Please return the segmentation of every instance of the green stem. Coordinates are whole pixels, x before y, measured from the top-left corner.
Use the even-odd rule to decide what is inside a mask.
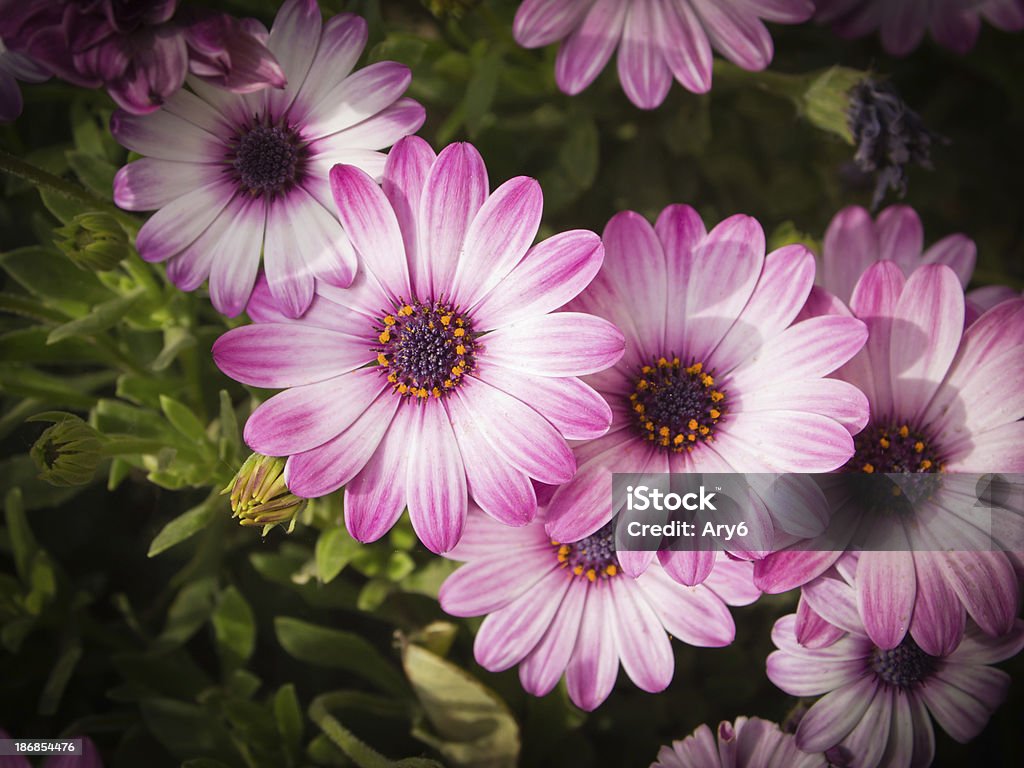
[[[166,441],[157,439],[135,438],[137,437],[107,435],[100,449],[100,453],[105,456],[114,456],[138,454],[155,454],[169,446]]]
[[[0,171],[4,172],[27,181],[37,188],[47,189],[68,198],[109,213],[137,228],[138,222],[135,217],[125,213],[111,202],[96,195],[76,183],[71,182],[23,160],[3,150],[0,150]]]
[[[745,86],[752,86],[777,96],[799,102],[808,87],[807,77],[803,75],[791,75],[770,70],[756,71],[748,71],[728,61],[716,58],[714,62],[713,74],[716,85]]]

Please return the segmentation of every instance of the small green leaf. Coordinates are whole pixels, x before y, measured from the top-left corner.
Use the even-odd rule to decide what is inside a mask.
[[[113,181],[118,168],[105,159],[82,152],[72,150],[67,152],[66,155],[69,165],[84,185],[92,191],[105,198],[111,198],[113,191]]]
[[[324,530],[318,538],[315,550],[315,556],[318,578],[323,583],[330,583],[343,569],[351,560],[356,550],[360,545],[340,527]]]
[[[223,662],[229,668],[240,666],[247,662],[254,650],[256,634],[253,612],[240,592],[233,586],[225,590],[221,595],[212,617],[215,636]]]
[[[65,650],[50,669],[50,673],[45,686],[41,694],[38,709],[39,714],[47,716],[55,714],[57,710],[64,691],[83,653],[82,646],[75,644]]]
[[[181,589],[168,609],[165,626],[157,642],[164,647],[174,647],[186,642],[209,620],[214,610],[216,595],[216,581],[212,576],[187,584]]]
[[[164,342],[162,350],[149,366],[155,372],[161,372],[171,365],[181,352],[196,345],[196,340],[194,336],[188,329],[178,326],[172,326],[164,330]]]
[[[77,336],[90,336],[108,329],[112,327],[128,313],[142,295],[142,290],[137,290],[125,296],[121,296],[102,303],[94,307],[89,313],[82,317],[56,327],[48,336],[47,343],[52,344],[67,338]]]
[[[6,494],[4,503],[7,532],[14,558],[16,571],[22,582],[27,584],[29,580],[31,564],[39,549],[25,515],[21,489],[13,488]]]
[[[180,543],[207,527],[214,518],[221,506],[225,504],[224,500],[217,492],[213,492],[206,500],[169,522],[164,527],[152,541],[147,556],[153,557]]]
[[[467,85],[463,104],[465,124],[472,137],[481,129],[486,114],[490,111],[497,88],[502,62],[502,52],[500,47],[492,47],[474,61],[473,73]]]
[[[362,637],[353,633],[325,628],[288,617],[277,617],[275,621],[275,629],[279,643],[289,654],[302,661],[318,666],[347,670],[377,685],[382,689],[400,696],[408,695],[406,683],[395,667],[377,651],[375,647]]]
[[[278,731],[286,749],[293,757],[297,758],[301,755],[304,726],[304,720],[294,684],[290,683],[282,686],[276,693],[273,700],[273,708]]]
[[[166,395],[160,395],[161,408],[172,425],[184,436],[190,440],[204,445],[207,441],[205,427],[190,409],[178,401]]]
[[[38,246],[30,246],[5,253],[0,255],[0,265],[17,282],[34,295],[52,299],[64,300],[83,307],[89,307],[109,300],[113,294],[92,273],[84,272],[73,265],[65,256],[55,249]]]

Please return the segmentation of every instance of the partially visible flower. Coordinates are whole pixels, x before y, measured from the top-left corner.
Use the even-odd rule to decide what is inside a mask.
[[[538,506],[531,478],[550,485],[565,482],[575,473],[576,462],[566,440],[593,438],[606,432],[612,416],[604,400],[576,377],[605,369],[622,357],[623,335],[608,321],[581,312],[554,312],[584,289],[599,269],[605,252],[596,233],[578,230],[557,234],[531,247],[539,227],[543,200],[539,183],[527,177],[512,178],[490,193],[486,167],[473,145],[452,144],[436,156],[424,140],[412,136],[398,142],[386,159],[383,190],[364,172],[352,165],[334,166],[329,177],[341,220],[362,262],[357,281],[346,291],[321,282],[308,311],[296,321],[282,311],[264,281],[259,284],[247,311],[256,324],[230,330],[213,345],[214,362],[229,376],[248,385],[286,389],[261,405],[248,419],[243,436],[253,451],[288,458],[284,477],[294,494],[315,498],[345,486],[345,523],[358,541],[375,541],[393,526],[407,505],[415,532],[432,552],[449,551],[460,539],[470,494],[487,513],[512,526],[532,521]]]
[[[817,0],[815,17],[818,22],[831,25],[843,37],[857,38],[879,29],[883,47],[888,53],[898,56],[907,55],[919,45],[927,32],[939,44],[960,54],[965,54],[975,46],[983,19],[1004,31],[1019,31],[1024,28],[1024,0]]]
[[[52,755],[42,764],[41,768],[105,768],[98,750],[92,740],[88,737],[72,737],[82,739],[82,754],[58,754]]]
[[[142,227],[135,241],[141,257],[150,262],[168,261],[168,278],[182,290],[194,290],[209,278],[211,301],[220,312],[233,317],[245,309],[262,259],[271,292],[291,316],[301,315],[311,303],[317,279],[342,288],[353,282],[357,257],[335,214],[326,175],[335,163],[349,163],[379,178],[385,164],[382,149],[419,128],[426,114],[417,102],[400,97],[412,80],[407,66],[385,60],[352,72],[368,38],[365,20],[350,14],[338,14],[324,24],[315,0],[287,0],[276,17],[267,46],[281,62],[289,83],[284,90],[267,89],[249,95],[231,94],[190,78],[190,90],[179,91],[157,112],[143,117],[117,112],[112,119],[112,134],[125,146],[148,157],[121,168],[114,181],[114,200],[127,210],[158,210]]]
[[[1022,298],[1023,293],[1007,286],[999,285],[988,285],[968,291],[966,296],[967,306],[966,322],[969,325],[990,309],[1005,301]]]
[[[618,47],[618,76],[629,99],[639,108],[652,109],[664,102],[674,77],[686,90],[703,94],[712,88],[712,47],[740,67],[754,71],[765,69],[773,58],[773,41],[763,21],[792,24],[808,20],[814,11],[812,0],[676,0],[672,2],[652,2],[648,0],[524,0],[516,13],[513,30],[517,43],[528,48],[542,47],[564,39],[556,60],[555,76],[560,90],[573,95],[585,89],[596,79]]]
[[[0,39],[0,123],[13,121],[20,115],[23,107],[23,101],[20,89],[17,81],[32,83],[42,82],[49,78],[49,73],[44,69],[22,55],[9,50],[5,47],[2,39]]]
[[[933,718],[957,742],[967,742],[979,734],[996,708],[1005,699],[1010,681],[1009,675],[988,665],[1010,658],[1024,648],[1024,621],[1016,620],[1010,633],[999,639],[991,638],[971,625],[955,648],[938,655],[928,654],[909,636],[894,648],[883,648],[872,642],[859,620],[854,587],[837,579],[827,601],[828,614],[841,624],[844,632],[827,643],[811,649],[796,641],[797,616],[792,614],[777,620],[771,636],[778,650],[767,657],[767,677],[786,693],[801,697],[822,696],[800,720],[796,733],[796,744],[805,751],[826,752],[835,762],[865,768],[930,765],[934,756]]]
[[[84,485],[91,481],[96,469],[102,461],[102,437],[94,428],[77,416],[67,413],[46,413],[35,416],[32,420],[43,421],[55,421],[38,438],[30,450],[30,455],[41,473],[40,478],[53,485],[62,486]]]
[[[519,664],[519,678],[525,690],[539,697],[551,692],[564,673],[570,698],[581,709],[592,711],[608,697],[616,682],[620,661],[630,679],[642,690],[655,693],[667,688],[674,674],[674,658],[669,636],[698,647],[727,647],[735,638],[735,626],[727,606],[752,604],[760,594],[751,585],[751,564],[719,556],[722,560],[703,584],[690,588],[676,583],[655,563],[636,579],[623,573],[616,552],[612,524],[579,541],[568,543],[553,542],[545,532],[542,513],[534,522],[519,528],[507,528],[476,510],[471,513],[461,543],[447,556],[466,563],[445,581],[438,596],[443,609],[454,616],[486,616],[477,633],[474,646],[477,663],[495,673]]]
[[[121,108],[141,115],[155,110],[182,87],[189,68],[198,78],[242,92],[268,86],[284,88],[282,69],[266,47],[266,31],[254,20],[238,21],[224,14],[198,17],[199,29],[191,30],[189,20],[174,18],[179,0],[145,0],[130,3],[119,0],[0,0],[0,35],[8,41],[8,45],[62,79],[83,87],[104,87]],[[215,41],[223,50],[213,54],[209,46]]]
[[[585,379],[609,401],[614,419],[607,435],[576,447],[579,473],[554,493],[547,517],[548,534],[559,541],[572,541],[596,532],[612,518],[612,473],[719,472],[723,473],[822,472],[841,467],[854,453],[853,435],[868,421],[865,396],[850,384],[825,377],[861,350],[867,335],[863,323],[850,317],[817,318],[793,324],[812,287],[815,266],[812,254],[801,245],[786,246],[766,255],[765,235],[756,219],[733,215],[708,232],[695,209],[676,204],[665,209],[653,227],[639,214],[625,211],[611,218],[603,234],[607,257],[599,275],[568,307],[606,317],[625,331],[627,352],[613,368]],[[716,564],[714,551],[660,551],[658,557],[671,575],[685,584],[699,584]],[[776,519],[763,506],[741,511],[751,534],[743,540],[750,551],[770,548]],[[638,575],[655,553],[628,552],[620,556],[628,573]]]
[[[76,215],[68,224],[54,230],[59,237],[56,241],[58,246],[78,268],[99,271],[111,270],[132,252],[126,234],[118,221],[110,214],[95,212]]]
[[[866,270],[850,298],[850,310],[867,324],[870,338],[862,351],[834,375],[864,391],[871,405],[871,421],[854,439],[856,449],[845,470],[868,475],[896,475],[907,487],[918,486],[913,505],[887,517],[849,506],[837,510],[832,530],[823,535],[828,547],[809,546],[772,554],[755,564],[755,582],[767,592],[780,592],[808,583],[837,561],[848,541],[866,542],[856,566],[857,602],[866,633],[878,647],[895,648],[909,635],[917,645],[934,656],[948,653],[962,638],[967,615],[985,632],[996,637],[1011,630],[1018,610],[1019,585],[1010,552],[1020,551],[1020,521],[994,508],[987,532],[972,523],[978,478],[988,473],[1024,473],[1024,354],[1024,298],[1002,302],[964,329],[965,299],[958,275],[942,263],[921,266],[907,277],[896,263],[884,260]]]
[[[963,287],[970,281],[976,262],[975,242],[962,233],[948,235],[925,249],[922,223],[915,210],[902,204],[884,208],[873,221],[868,211],[857,205],[841,209],[831,220],[825,234],[816,283],[845,302],[849,302],[858,281],[867,269],[878,261],[894,262],[907,277],[922,264],[945,264],[953,269]]]
[[[930,155],[931,145],[941,138],[927,128],[918,114],[905,103],[891,81],[864,78],[850,92],[849,125],[856,147],[854,162],[858,169],[865,173],[874,173],[876,182],[871,207],[876,209],[889,189],[895,190],[901,197],[905,195],[907,183],[907,167],[912,164],[928,169],[932,168]]]
[[[706,724],[700,725],[691,736],[661,748],[657,761],[649,768],[826,768],[829,764],[822,753],[805,753],[798,749],[793,735],[784,733],[776,723],[756,718],[738,717],[733,724],[723,720],[717,727],[717,737]]]
[[[264,537],[275,525],[287,525],[287,533],[293,532],[298,515],[305,509],[308,502],[289,491],[284,475],[285,459],[253,453],[246,460],[233,479],[220,493],[229,495],[234,518],[238,518],[241,526],[261,525]]]

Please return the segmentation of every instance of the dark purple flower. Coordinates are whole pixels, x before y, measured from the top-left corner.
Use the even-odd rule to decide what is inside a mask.
[[[0,39],[0,123],[13,121],[20,115],[23,105],[22,97],[17,81],[32,82],[41,82],[50,76],[46,71],[23,56],[5,48],[4,43]]]
[[[0,34],[12,50],[24,55],[62,79],[83,87],[105,87],[119,106],[135,114],[151,113],[182,87],[188,71],[225,89],[246,92],[268,85],[283,87],[285,81],[281,67],[266,46],[267,31],[255,20],[237,20],[224,14],[193,15],[174,19],[178,0],[147,0],[143,3],[119,0],[0,0]]]

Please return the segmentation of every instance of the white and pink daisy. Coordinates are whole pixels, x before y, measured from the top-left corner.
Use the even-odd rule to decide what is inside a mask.
[[[608,697],[616,682],[620,661],[630,679],[645,692],[659,692],[668,686],[674,674],[674,660],[669,635],[697,647],[724,647],[735,639],[735,626],[727,606],[752,604],[760,594],[751,584],[751,564],[722,557],[722,561],[702,585],[688,588],[672,580],[656,563],[635,579],[623,573],[616,552],[612,524],[575,543],[553,542],[544,530],[542,516],[520,529],[506,527],[477,512],[472,512],[462,542],[447,556],[465,563],[442,584],[438,600],[448,614],[465,617],[487,615],[477,632],[474,648],[477,663],[494,673],[519,665],[519,676],[525,690],[540,697],[550,692],[564,674],[570,699],[582,709],[592,711]]]
[[[516,41],[524,47],[536,49],[564,39],[556,60],[555,77],[560,90],[573,96],[594,82],[618,47],[618,76],[629,99],[639,108],[654,109],[664,101],[674,77],[688,91],[705,94],[712,86],[712,47],[740,67],[753,71],[765,69],[774,57],[773,40],[763,21],[791,24],[808,20],[814,11],[812,0],[524,0],[517,11],[513,30]]]
[[[380,150],[418,129],[426,114],[417,102],[402,97],[412,77],[406,66],[385,60],[353,72],[367,39],[366,21],[352,14],[340,14],[323,23],[316,0],[289,0],[279,10],[267,43],[287,77],[287,87],[246,94],[226,92],[191,76],[188,90],[180,90],[157,111],[145,116],[116,112],[110,128],[120,143],[146,157],[121,168],[114,182],[114,199],[121,208],[141,211],[159,209],[140,229],[136,243],[141,257],[152,262],[167,262],[168,278],[182,290],[193,291],[209,278],[210,298],[219,311],[232,317],[245,309],[262,259],[271,293],[289,316],[301,315],[312,301],[317,280],[343,288],[351,283],[356,269],[356,255],[333,210],[327,175],[335,163],[352,164],[379,178],[386,157]]]
[[[973,273],[976,260],[976,247],[974,241],[960,233],[946,236],[925,249],[923,226],[917,213],[909,206],[895,205],[882,210],[874,221],[866,209],[859,206],[850,206],[842,209],[834,216],[826,230],[816,283],[844,302],[848,302],[859,279],[870,266],[879,261],[892,261],[907,275],[923,264],[945,264],[954,270],[962,286],[966,287]]]
[[[584,379],[610,402],[614,421],[607,435],[576,447],[579,473],[555,492],[547,516],[548,533],[558,541],[573,541],[594,533],[613,518],[612,473],[722,473],[825,472],[844,465],[854,453],[853,434],[868,421],[865,396],[850,384],[826,377],[861,350],[867,335],[863,323],[851,317],[822,317],[792,324],[812,288],[815,268],[813,255],[799,244],[765,254],[765,235],[756,220],[738,214],[708,232],[695,209],[676,204],[665,209],[653,227],[636,212],[615,215],[604,230],[605,263],[598,277],[569,307],[608,318],[626,333],[626,354],[612,369]],[[714,551],[661,551],[657,555],[672,576],[686,584],[698,584],[716,563]],[[759,550],[770,548],[774,524],[767,510],[752,507],[744,519]],[[654,556],[654,552],[623,552],[619,555],[628,573],[636,576]]]
[[[1022,549],[1019,509],[977,510],[977,481],[984,473],[1024,473],[1024,354],[1024,298],[1001,302],[964,330],[965,300],[959,278],[947,265],[924,265],[907,277],[896,263],[884,260],[867,269],[854,290],[849,309],[867,324],[870,336],[863,350],[835,374],[865,392],[871,404],[871,420],[854,439],[856,450],[844,469],[857,473],[897,475],[915,485],[913,507],[905,513],[879,516],[862,507],[837,509],[833,526],[822,536],[828,547],[806,546],[772,554],[755,565],[755,580],[767,592],[781,592],[801,585],[820,575],[841,556],[847,541],[864,541],[871,551],[861,552],[856,565],[857,603],[867,635],[880,647],[896,648],[909,633],[918,646],[934,656],[950,652],[962,638],[967,615],[985,632],[996,637],[1011,631],[1017,614],[1019,589],[1011,553]]]
[[[997,28],[1010,32],[1024,30],[1024,0],[816,0],[816,20],[833,26],[837,33],[845,37],[857,38],[879,29],[883,47],[888,53],[898,56],[907,55],[919,45],[927,32],[939,44],[959,54],[965,54],[973,48],[977,40],[983,19]]]
[[[841,629],[836,635],[810,649],[797,642],[798,617],[792,614],[777,620],[771,636],[778,649],[767,658],[767,677],[784,692],[801,697],[822,696],[803,717],[796,731],[796,743],[802,750],[827,753],[838,764],[869,768],[931,765],[935,748],[932,718],[957,742],[966,742],[978,735],[1006,696],[1010,681],[1009,674],[989,666],[1019,653],[1024,645],[1024,621],[1017,620],[1008,634],[996,640],[970,625],[959,644],[941,654],[928,654],[909,636],[894,648],[882,648],[871,640],[859,618],[855,587],[843,578],[828,578],[832,584],[815,604]]]
[[[348,290],[321,282],[307,314],[293,322],[277,308],[272,292],[260,284],[248,309],[256,324],[228,331],[213,347],[214,361],[229,376],[252,386],[286,389],[261,405],[249,418],[243,436],[254,452],[287,458],[285,480],[298,496],[317,497],[345,486],[345,523],[358,541],[374,541],[391,528],[407,505],[418,537],[434,552],[449,551],[460,539],[470,494],[485,512],[509,525],[523,525],[535,517],[537,502],[531,479],[552,485],[571,479],[577,464],[566,440],[594,438],[606,432],[612,416],[602,397],[576,377],[605,369],[622,357],[624,337],[609,321],[579,312],[553,312],[578,294],[600,269],[604,251],[598,235],[581,229],[557,234],[532,247],[542,216],[542,192],[537,181],[515,177],[490,193],[485,163],[471,144],[452,144],[436,156],[424,140],[409,136],[394,146],[384,167],[383,190],[359,167],[340,164],[329,173],[341,221],[362,261],[356,281]]]
[[[661,748],[657,760],[650,768],[828,768],[829,763],[822,753],[806,753],[797,748],[794,736],[783,732],[776,723],[756,718],[738,717],[733,724],[724,720],[718,725],[717,735],[705,724],[700,725],[692,735]]]

